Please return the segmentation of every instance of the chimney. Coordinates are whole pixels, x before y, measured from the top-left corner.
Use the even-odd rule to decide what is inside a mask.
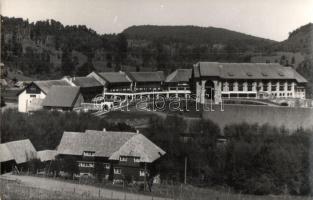
[[[106,132],[106,128],[103,128],[103,132]]]

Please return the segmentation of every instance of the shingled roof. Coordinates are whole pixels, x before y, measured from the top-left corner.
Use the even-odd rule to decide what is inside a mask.
[[[129,77],[135,82],[163,82],[165,79],[164,72],[162,71],[158,71],[154,72],[128,72]]]
[[[93,77],[73,77],[72,82],[77,86],[82,87],[80,88],[96,87],[100,87],[103,85]]]
[[[80,94],[80,89],[79,87],[69,86],[52,86],[47,96],[44,100],[42,104],[43,106],[56,107],[72,107],[74,106],[79,94]]]
[[[101,72],[99,73],[98,73],[102,78],[110,83],[129,83],[132,81],[128,79],[126,74],[124,73],[126,72]]]
[[[137,134],[132,137],[124,144],[120,147],[118,151],[114,152],[110,157],[109,159],[112,160],[119,160],[120,156],[127,156],[140,157],[140,162],[142,162],[151,163],[159,158],[166,153],[159,147],[153,143],[151,141],[141,134]]]
[[[190,78],[191,78],[192,70],[193,69],[178,69],[176,70],[167,76],[167,77],[165,81],[165,82],[169,82],[173,83],[178,82],[189,82]]]
[[[304,83],[308,81],[299,74],[291,67],[286,67],[276,63],[229,63],[207,62],[199,62],[194,65],[194,75],[196,78],[206,76],[217,77],[225,79],[291,79],[295,80],[300,83]]]
[[[84,151],[95,151],[95,156],[102,157],[107,157],[109,158],[113,155],[112,159],[116,159],[117,156],[122,155],[135,155],[141,158],[142,162],[149,162],[154,160],[166,153],[146,138],[143,135],[131,132],[100,131],[88,130],[84,132],[64,132],[63,136],[57,150],[58,154],[69,155],[82,155]]]
[[[70,83],[68,81],[64,80],[45,80],[41,81],[34,81],[33,83],[37,85],[45,94],[49,94],[48,93],[52,86],[70,86]]]
[[[21,140],[4,143],[0,145],[0,161],[3,162],[11,160],[15,160],[15,161],[17,164],[24,163],[32,159],[32,158],[36,158],[37,154],[37,153],[34,147],[28,138],[24,140]]]

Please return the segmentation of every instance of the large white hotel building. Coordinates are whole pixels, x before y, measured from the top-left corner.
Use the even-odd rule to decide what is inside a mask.
[[[192,84],[192,89],[195,93],[197,101],[203,103],[208,99],[212,99],[216,103],[221,102],[222,98],[255,98],[259,99],[276,98],[296,98],[305,99],[305,85],[308,81],[304,78],[291,67],[286,67],[276,63],[229,63],[207,62],[198,62],[193,67],[191,80]]]

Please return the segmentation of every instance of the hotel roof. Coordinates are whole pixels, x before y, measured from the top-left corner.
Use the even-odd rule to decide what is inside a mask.
[[[189,82],[190,79],[192,74],[192,69],[178,69],[176,70],[167,76],[166,80],[164,81],[167,82]]]
[[[98,73],[102,78],[110,83],[130,83],[131,81],[129,80],[124,72],[102,72]]]
[[[286,67],[276,63],[229,63],[207,62],[199,62],[194,65],[194,75],[196,78],[203,77],[218,77],[224,79],[291,79],[295,80],[300,83],[305,83],[308,81],[303,77],[291,67]]]
[[[81,88],[96,87],[100,87],[103,85],[93,77],[73,77],[73,80],[72,80],[75,85],[81,87]]]
[[[163,82],[165,79],[164,72],[162,71],[158,71],[154,72],[128,72],[129,77],[135,82]]]

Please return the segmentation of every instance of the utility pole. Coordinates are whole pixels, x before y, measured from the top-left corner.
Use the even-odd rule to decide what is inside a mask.
[[[184,183],[186,186],[187,180],[186,181],[187,178],[187,158],[185,155],[185,162],[184,175]]]

